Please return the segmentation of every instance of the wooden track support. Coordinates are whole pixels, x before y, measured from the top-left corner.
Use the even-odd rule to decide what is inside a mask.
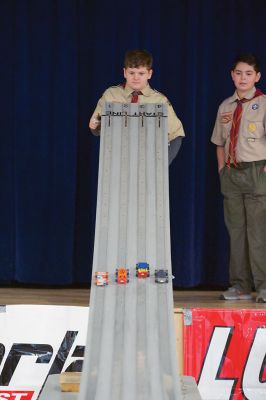
[[[80,387],[81,373],[82,372],[64,372],[60,374],[59,380],[60,388],[62,392],[79,392]]]

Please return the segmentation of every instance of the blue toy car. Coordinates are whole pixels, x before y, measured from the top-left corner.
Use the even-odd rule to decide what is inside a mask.
[[[139,278],[146,278],[150,276],[150,273],[149,264],[145,262],[140,262],[136,264],[136,276]]]

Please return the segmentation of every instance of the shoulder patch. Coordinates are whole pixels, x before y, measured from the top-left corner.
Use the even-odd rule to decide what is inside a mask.
[[[232,120],[233,116],[233,112],[229,111],[230,112],[224,112],[220,114],[220,121],[222,124],[226,124]]]

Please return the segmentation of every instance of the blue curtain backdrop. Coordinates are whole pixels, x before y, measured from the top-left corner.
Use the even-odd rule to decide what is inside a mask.
[[[228,240],[223,220],[222,200],[216,166],[215,147],[209,142],[219,103],[234,92],[230,76],[230,67],[235,55],[242,52],[255,52],[262,61],[262,74],[266,76],[266,0],[153,0],[135,0],[132,4],[123,1],[69,0],[0,0],[1,58],[1,143],[0,164],[1,184],[0,207],[0,284],[23,283],[50,285],[89,284],[92,265],[97,184],[99,140],[89,133],[86,123],[105,87],[121,82],[123,56],[126,49],[145,48],[154,54],[154,75],[150,84],[167,95],[184,125],[186,135],[180,152],[170,169],[170,193],[172,256],[175,287],[194,287],[198,285],[225,286],[228,280]],[[259,87],[266,89],[262,78]]]

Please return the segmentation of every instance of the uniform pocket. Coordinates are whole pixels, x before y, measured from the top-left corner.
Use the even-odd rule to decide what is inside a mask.
[[[226,166],[225,166],[221,168],[219,172],[219,176],[221,177],[221,175],[222,175],[224,171]]]
[[[266,160],[265,163],[263,166],[263,164],[258,168],[260,168],[260,172],[259,175],[262,180],[266,180],[266,172],[264,171],[264,165],[265,165],[266,165]]]
[[[244,136],[248,138],[250,138],[251,141],[265,137],[265,131],[264,122],[259,120],[243,119],[243,123],[242,130]]]
[[[257,166],[258,172],[258,182],[257,186],[256,191],[257,194],[266,195],[266,172],[264,172],[264,166],[266,163],[266,162],[259,166]]]
[[[227,166],[225,166],[220,170],[219,174],[220,182],[221,193],[224,194],[227,192],[228,188],[228,170]]]

